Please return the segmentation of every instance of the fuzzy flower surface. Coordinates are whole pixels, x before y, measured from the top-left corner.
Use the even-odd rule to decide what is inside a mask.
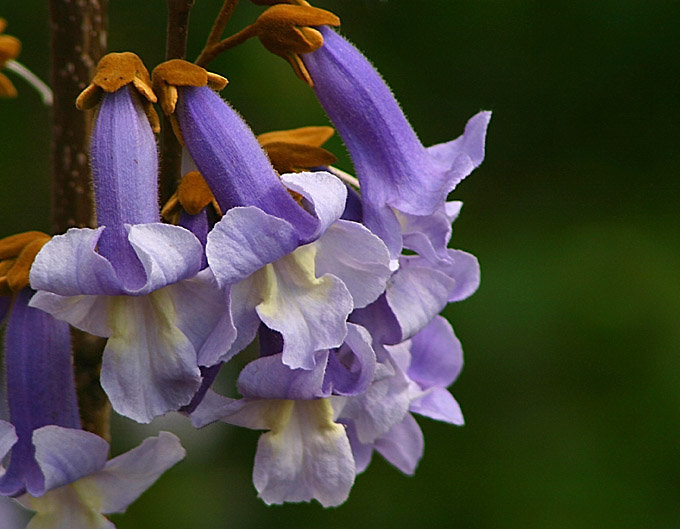
[[[325,172],[306,172],[277,175],[254,135],[242,119],[208,86],[181,86],[177,88],[176,106],[172,108],[188,151],[213,193],[224,215],[208,235],[206,253],[209,266],[221,288],[230,288],[230,307],[238,334],[228,356],[237,353],[253,340],[261,322],[283,336],[283,362],[293,368],[314,369],[316,351],[341,346],[347,334],[347,318],[354,309],[368,305],[383,292],[390,273],[388,266],[389,255],[382,241],[359,223],[340,220],[346,202],[346,188],[337,178]],[[154,83],[157,78],[158,67],[154,72]]]
[[[102,365],[101,382],[116,412],[144,423],[189,403],[202,380],[199,365],[217,364],[235,336],[235,331],[229,323],[219,325],[228,309],[225,293],[218,288],[210,271],[202,268],[203,247],[197,238],[184,228],[160,223],[157,199],[157,146],[145,111],[129,84],[111,92],[103,92],[90,144],[99,229],[72,229],[48,243],[37,256],[30,273],[31,286],[37,291],[31,304],[93,335],[108,337]]]

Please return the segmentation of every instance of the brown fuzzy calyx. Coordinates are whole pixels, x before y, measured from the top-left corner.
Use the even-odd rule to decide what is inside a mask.
[[[225,77],[207,71],[203,68],[187,61],[179,59],[173,59],[162,63],[155,68],[152,73],[152,85],[159,98],[161,106],[165,114],[170,115],[174,113],[178,95],[176,86],[192,86],[197,87],[208,86],[214,90],[221,90],[229,83]]]
[[[103,92],[112,93],[128,85],[132,85],[140,97],[141,102],[152,128],[155,133],[160,132],[160,121],[152,104],[158,100],[151,86],[151,79],[148,71],[139,57],[131,52],[122,52],[120,53],[110,53],[101,58],[97,66],[92,81],[80,94],[76,100],[76,107],[80,110],[87,110],[93,108],[99,104]]]
[[[28,286],[30,269],[37,254],[51,238],[48,234],[36,231],[32,231],[10,236],[0,240],[0,295],[10,295]]]
[[[192,215],[197,215],[206,207],[211,205],[218,217],[223,216],[220,208],[212,192],[202,176],[198,171],[191,171],[185,174],[176,191],[162,209],[161,213],[162,217],[174,223],[178,221],[179,216],[181,209]]]
[[[287,60],[294,70],[298,77],[312,87],[313,81],[299,55],[315,51],[323,45],[323,37],[320,32],[312,27],[325,25],[336,26],[340,25],[340,20],[336,15],[328,11],[305,5],[275,4],[262,13],[255,23],[258,37],[267,50]]]
[[[180,144],[184,145],[182,134],[176,117],[174,113],[178,98],[177,86],[193,86],[197,87],[206,86],[218,91],[222,89],[229,83],[225,77],[207,71],[203,68],[187,61],[179,59],[173,59],[162,63],[155,68],[152,73],[152,86],[159,99],[162,110],[168,116],[176,137]]]
[[[273,166],[280,174],[307,170],[311,168],[330,165],[336,162],[337,158],[332,153],[320,147],[334,134],[333,128],[325,126],[315,127],[311,126],[301,128],[263,133],[257,137],[260,144],[266,151]]]

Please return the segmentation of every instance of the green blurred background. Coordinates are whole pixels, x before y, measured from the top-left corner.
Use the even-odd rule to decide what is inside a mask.
[[[466,367],[452,389],[468,420],[463,429],[420,419],[426,440],[425,455],[414,478],[403,476],[378,457],[356,483],[349,500],[340,508],[324,510],[317,504],[268,507],[258,500],[250,476],[258,433],[217,425],[195,433],[179,418],[165,418],[146,428],[120,418],[114,422],[114,453],[132,446],[155,427],[177,430],[189,451],[187,460],[169,472],[124,515],[112,517],[119,529],[380,527],[459,528],[680,528],[680,324],[679,124],[680,2],[621,0],[546,2],[523,0],[318,0],[317,5],[335,11],[343,20],[342,31],[374,62],[391,86],[425,145],[458,137],[467,119],[481,109],[493,110],[485,162],[452,195],[466,204],[454,230],[453,246],[477,254],[482,266],[482,286],[473,297],[446,310],[466,351]],[[0,102],[0,237],[30,229],[48,229],[48,113],[31,90],[17,80],[20,99]],[[284,61],[266,53],[256,40],[219,58],[211,67],[232,81],[223,93],[258,132],[328,122],[309,89],[295,78]],[[117,0],[110,2],[110,51],[135,50],[151,68],[163,59],[165,22],[165,1]],[[23,40],[22,62],[46,79],[48,72],[48,30],[46,1],[5,2],[0,12],[10,23],[7,32]],[[220,1],[198,0],[192,13],[189,58],[197,57]],[[227,30],[235,31],[254,19],[260,9],[243,0]],[[352,170],[339,139],[330,143],[343,168]]]

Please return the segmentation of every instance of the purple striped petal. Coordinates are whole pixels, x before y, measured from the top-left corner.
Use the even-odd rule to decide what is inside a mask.
[[[315,172],[289,173],[281,175],[281,180],[287,188],[301,195],[307,201],[303,203],[308,210],[313,213],[318,222],[315,232],[300,241],[303,244],[313,241],[326,231],[331,224],[340,218],[344,210],[347,197],[347,190],[344,184],[336,177],[327,172],[319,171]]]
[[[373,451],[373,444],[362,444],[358,439],[356,429],[352,423],[349,423],[346,427],[347,436],[350,441],[352,451],[355,462],[357,475],[364,472],[371,462]]]
[[[314,261],[317,251],[313,243],[302,247],[249,277],[244,283],[248,282],[251,289],[258,291],[262,301],[258,304],[256,309],[260,318],[268,327],[281,333],[284,341],[283,354],[283,362],[291,368],[311,369],[315,366],[314,352],[340,346],[344,341],[347,331],[346,319],[353,308],[352,297],[344,283],[335,276],[328,274],[316,278]]]
[[[130,289],[108,260],[95,250],[104,228],[92,229],[69,229],[66,234],[53,237],[37,255],[30,273],[32,288],[51,292],[64,296],[89,295],[143,295],[185,278],[193,277],[200,270],[202,249],[201,244],[191,232],[180,227],[157,223],[143,225],[127,226],[129,242],[142,266],[144,281]]]
[[[282,354],[277,354],[256,359],[245,366],[238,377],[238,389],[241,394],[248,399],[267,399],[310,400],[318,398],[321,394],[329,351],[323,351],[316,354],[316,364],[312,370],[298,369],[291,369],[282,363]]]
[[[372,339],[367,330],[360,326],[353,324],[347,324],[348,332],[343,345],[329,355],[323,383],[324,394],[328,396],[332,394],[336,395],[355,396],[364,393],[368,388],[374,376],[376,368],[376,358],[372,346]]]
[[[357,438],[362,444],[370,444],[402,420],[407,412],[411,399],[409,382],[401,371],[387,359],[377,365],[374,381],[365,393],[354,397],[345,397],[334,399],[334,406],[337,411],[338,420],[342,422],[352,422],[356,430]]]
[[[448,276],[454,279],[456,283],[455,287],[450,293],[449,298],[449,302],[456,302],[465,299],[473,294],[478,288],[480,284],[480,267],[477,258],[473,255],[460,250],[448,250],[448,265],[442,269]]]
[[[229,360],[230,356],[229,352],[232,344],[236,338],[236,332],[229,309],[229,289],[219,289],[211,269],[204,269],[193,278],[181,281],[165,288],[172,297],[177,317],[176,325],[189,340],[197,352],[197,363],[201,366],[210,366]]]
[[[462,426],[464,422],[463,414],[458,403],[446,389],[439,387],[434,387],[422,397],[413,401],[410,406],[410,411],[436,420],[450,423],[456,425]]]
[[[401,330],[401,341],[409,338],[426,326],[446,305],[451,293],[456,285],[455,281],[443,273],[428,266],[417,257],[408,256],[400,258],[401,268],[393,275],[391,283],[386,292],[386,299],[390,309],[399,323]]]
[[[44,477],[35,460],[35,451],[32,440],[34,430],[46,425],[57,425],[69,428],[81,428],[73,376],[70,334],[68,324],[56,320],[46,312],[27,306],[33,292],[27,287],[16,295],[5,333],[5,364],[8,402],[11,422],[14,426],[18,440],[13,448],[10,463],[6,473],[0,479],[0,494],[13,495],[20,493],[25,489],[38,494],[44,491]]]
[[[452,232],[451,224],[458,215],[462,206],[462,202],[445,202],[433,215],[419,216],[403,214],[397,215],[400,221],[405,247],[417,253],[433,263],[447,259],[447,246],[450,240]]]
[[[35,447],[35,454],[36,460],[45,478],[44,488],[42,492],[28,490],[34,496],[42,495],[42,493],[76,481],[81,478],[99,471],[105,466],[110,445],[103,439],[92,433],[77,429],[65,428],[58,426],[45,426],[34,431],[32,439]]]
[[[201,428],[217,421],[222,420],[229,422],[228,418],[233,415],[237,414],[249,403],[244,399],[233,399],[222,396],[209,389],[200,403],[195,410],[190,412],[190,419],[194,428]],[[231,423],[254,429],[266,429],[265,424],[252,426],[236,423]]]
[[[50,491],[43,496],[36,498],[27,494],[16,499],[20,504],[29,509],[37,512],[30,522],[26,529],[115,529],[115,525],[98,512],[95,507],[87,504],[83,497],[88,491],[78,491],[72,486],[66,486]]]
[[[273,262],[290,253],[298,247],[297,235],[292,225],[255,207],[238,207],[228,211],[215,226],[208,236],[206,252],[209,264],[220,286],[236,283],[246,278],[269,263]]]
[[[432,215],[446,199],[446,195],[482,161],[484,150],[484,137],[490,114],[481,113],[471,119],[462,138],[426,150],[419,141],[385,82],[360,52],[330,28],[318,27],[324,38],[324,45],[313,53],[301,56],[313,80],[316,95],[338,131],[349,151],[361,185],[364,204],[364,223],[385,241],[393,257],[398,256],[401,246],[393,215],[388,206],[411,215]]]
[[[282,184],[253,133],[239,115],[213,91],[207,87],[179,87],[179,97],[176,113],[187,148],[200,172],[206,180],[223,211],[240,206],[255,206],[269,214],[287,221],[294,227],[301,239],[306,239],[317,231],[318,221],[298,205]]]
[[[135,254],[128,241],[125,225],[143,224],[159,222],[157,177],[158,173],[157,147],[149,121],[137,96],[133,95],[129,86],[112,93],[104,93],[95,120],[91,136],[90,155],[95,195],[98,226],[106,226],[98,243],[98,252],[110,261],[118,276],[127,288],[135,289],[144,284],[144,274]]]
[[[17,441],[18,437],[12,424],[8,422],[0,420],[0,460],[1,462],[12,447]]]
[[[485,141],[486,133],[491,117],[491,112],[484,111],[477,114],[468,120],[463,135],[449,142],[438,144],[427,148],[428,153],[435,158],[445,163],[451,163],[463,153],[469,157],[475,168],[482,164],[485,153]]]
[[[269,427],[271,431],[262,435],[259,439],[253,472],[253,481],[260,497],[268,504],[280,504],[286,502],[305,502],[315,498],[325,507],[341,505],[347,498],[355,477],[355,465],[350,445],[344,427],[332,421],[332,409],[327,399],[310,401],[275,401],[278,405],[278,413],[271,415]]]

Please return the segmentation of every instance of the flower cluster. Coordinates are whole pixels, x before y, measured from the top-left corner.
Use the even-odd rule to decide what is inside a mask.
[[[161,63],[150,73],[132,52],[105,55],[92,82],[76,101],[80,109],[96,109],[91,135],[90,156],[98,228],[74,228],[53,237],[33,232],[0,241],[0,317],[6,318],[5,350],[10,422],[0,422],[0,456],[12,451],[8,467],[0,479],[0,492],[37,511],[34,527],[108,527],[102,514],[121,511],[184,453],[175,436],[166,432],[107,462],[108,443],[81,427],[73,378],[69,326],[105,339],[100,382],[115,412],[144,424],[172,410],[186,414],[197,428],[217,421],[267,431],[259,439],[253,474],[254,486],[266,504],[315,500],[328,507],[345,502],[357,474],[367,468],[374,450],[407,475],[413,473],[423,452],[423,436],[412,413],[459,425],[464,424],[460,408],[447,389],[462,369],[462,348],[449,323],[438,315],[447,304],[469,297],[479,285],[479,266],[473,255],[447,247],[462,203],[446,201],[450,191],[483,161],[488,112],[473,116],[458,139],[430,147],[422,146],[383,79],[358,50],[331,27],[340,24],[336,16],[306,4],[271,3],[252,29],[268,50],[285,58],[312,89],[350,152],[356,178],[332,166],[336,158],[321,146],[334,131],[328,127],[310,127],[255,136],[244,120],[218,94],[228,80],[182,59]],[[158,158],[155,134],[161,128],[153,105],[158,102],[183,147],[183,180],[161,212],[158,206]],[[245,365],[236,382],[241,399],[222,397],[210,389],[220,367],[254,342],[260,355]]]

